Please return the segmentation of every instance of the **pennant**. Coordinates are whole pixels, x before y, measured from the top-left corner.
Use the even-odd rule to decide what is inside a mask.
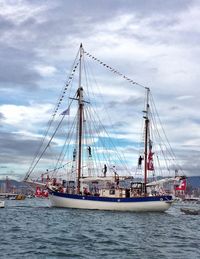
[[[67,109],[63,111],[60,115],[70,115],[70,107],[67,108]]]

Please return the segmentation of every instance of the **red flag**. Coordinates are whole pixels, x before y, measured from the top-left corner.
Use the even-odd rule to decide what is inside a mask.
[[[47,198],[48,196],[48,191],[47,190],[43,190],[42,194],[42,198],[43,197]]]
[[[42,193],[40,187],[38,186],[37,185],[35,195],[36,197],[40,197]]]
[[[150,171],[153,171],[154,170],[153,157],[154,153],[150,151],[148,155],[147,169]]]
[[[186,179],[182,179],[184,180],[181,180],[179,186],[174,189],[176,190],[181,190],[185,191],[186,189]]]

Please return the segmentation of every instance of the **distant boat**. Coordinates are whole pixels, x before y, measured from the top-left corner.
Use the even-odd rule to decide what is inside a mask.
[[[48,189],[50,201],[54,207],[107,210],[142,212],[153,211],[163,212],[170,208],[173,201],[173,196],[164,190],[155,189],[156,184],[149,183],[148,176],[150,172],[155,171],[153,143],[152,138],[153,134],[160,134],[154,131],[150,128],[152,112],[150,102],[150,88],[144,87],[145,93],[144,125],[143,134],[143,149],[138,160],[138,167],[141,172],[143,171],[143,181],[135,181],[133,176],[118,173],[117,166],[111,164],[111,156],[112,152],[116,152],[118,158],[121,162],[121,154],[117,151],[111,140],[112,145],[108,146],[105,142],[109,137],[103,125],[99,120],[99,116],[98,112],[92,112],[92,101],[87,99],[90,95],[86,93],[88,89],[88,85],[84,87],[82,82],[84,62],[84,55],[91,57],[89,53],[85,52],[81,44],[79,51],[79,57],[73,68],[72,74],[69,78],[69,82],[66,86],[55,110],[54,118],[64,98],[64,95],[73,79],[75,71],[79,68],[78,86],[70,98],[70,102],[68,107],[65,111],[61,113],[61,119],[51,137],[48,136],[47,144],[42,151],[34,160],[25,178],[25,181],[31,183],[30,176],[33,172],[53,140],[62,122],[70,112],[72,105],[76,102],[77,111],[73,113],[75,116],[68,121],[68,130],[64,144],[54,169],[42,173],[41,185],[44,181],[44,175],[47,175],[46,186]],[[132,83],[136,83],[104,63],[92,56],[92,59],[96,60],[105,67]],[[59,170],[66,167],[66,174],[63,178],[57,177]],[[53,123],[51,122],[49,128]]]
[[[4,208],[5,206],[5,201],[1,200],[0,201],[0,208]]]
[[[16,198],[16,196],[11,196],[10,195],[9,200],[15,200]]]
[[[27,197],[23,194],[18,194],[17,196],[16,194],[15,200],[23,200]]]
[[[180,209],[181,211],[182,212],[185,214],[190,215],[200,215],[200,209],[196,209],[186,208],[182,208]]]
[[[189,197],[191,198],[187,197],[182,200],[185,202],[195,202],[199,203],[200,202],[200,198],[198,197],[191,197],[193,198]]]
[[[25,197],[29,199],[35,198],[34,197],[34,196],[30,194]]]

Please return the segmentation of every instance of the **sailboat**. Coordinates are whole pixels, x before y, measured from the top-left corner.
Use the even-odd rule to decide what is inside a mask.
[[[72,123],[71,129],[68,125],[67,137],[64,143],[64,147],[59,155],[56,163],[54,169],[46,169],[43,163],[42,176],[42,180],[35,180],[35,185],[47,186],[49,194],[49,198],[53,207],[84,209],[121,211],[144,212],[163,212],[169,209],[173,201],[173,196],[163,190],[162,191],[154,190],[155,185],[150,184],[148,178],[148,173],[154,171],[153,156],[154,155],[150,129],[150,106],[149,102],[150,96],[150,89],[145,86],[145,106],[143,119],[144,123],[143,140],[143,150],[139,157],[138,164],[138,168],[144,174],[140,181],[135,179],[132,175],[120,174],[117,169],[116,165],[111,164],[111,146],[116,151],[114,145],[109,146],[104,143],[107,136],[101,131],[106,127],[102,123],[98,127],[95,122],[99,121],[99,116],[97,112],[93,112],[93,117],[88,114],[91,109],[91,99],[87,93],[88,85],[84,86],[82,81],[84,66],[84,55],[88,56],[106,68],[133,84],[138,84],[85,51],[81,43],[76,59],[72,67],[72,74],[70,74],[69,79],[62,92],[53,114],[53,119],[50,121],[49,128],[52,126],[54,117],[58,112],[67,90],[72,94],[72,90],[68,88],[72,84],[75,71],[78,70],[78,74],[77,87],[72,96],[68,98],[68,106],[65,104],[66,109],[60,115],[61,119],[51,137],[47,134],[51,131],[46,132],[47,141],[43,139],[42,143],[44,147],[39,149],[25,177],[24,181],[34,183],[31,176],[39,162],[51,144],[61,124],[67,116],[71,118],[67,121]],[[73,109],[74,119],[69,116],[71,108]],[[62,177],[58,175],[60,169],[64,172]],[[93,139],[91,136],[96,130],[98,132]],[[75,104],[76,108],[72,108],[72,104]],[[99,144],[100,151],[96,150]],[[109,158],[106,161],[106,154]],[[115,158],[113,162],[118,162]],[[90,126],[93,121],[94,125]],[[44,182],[44,175],[46,178]]]

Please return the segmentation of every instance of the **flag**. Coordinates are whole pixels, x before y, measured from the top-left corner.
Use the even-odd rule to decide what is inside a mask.
[[[40,197],[42,193],[42,192],[39,186],[36,187],[35,197]]]
[[[48,196],[48,191],[47,190],[43,190],[42,195],[42,197],[47,198]]]
[[[185,191],[186,189],[186,179],[182,179],[184,180],[181,180],[179,186],[178,186],[174,189],[179,191],[180,190],[181,190]]]
[[[151,150],[148,155],[147,169],[150,171],[154,171],[153,156],[154,154]]]
[[[60,115],[70,115],[70,107],[67,108],[67,109],[63,111]]]
[[[152,151],[152,145],[153,147],[151,139],[149,139],[149,151],[147,165],[147,170],[152,171],[154,171],[153,157],[154,153]]]

